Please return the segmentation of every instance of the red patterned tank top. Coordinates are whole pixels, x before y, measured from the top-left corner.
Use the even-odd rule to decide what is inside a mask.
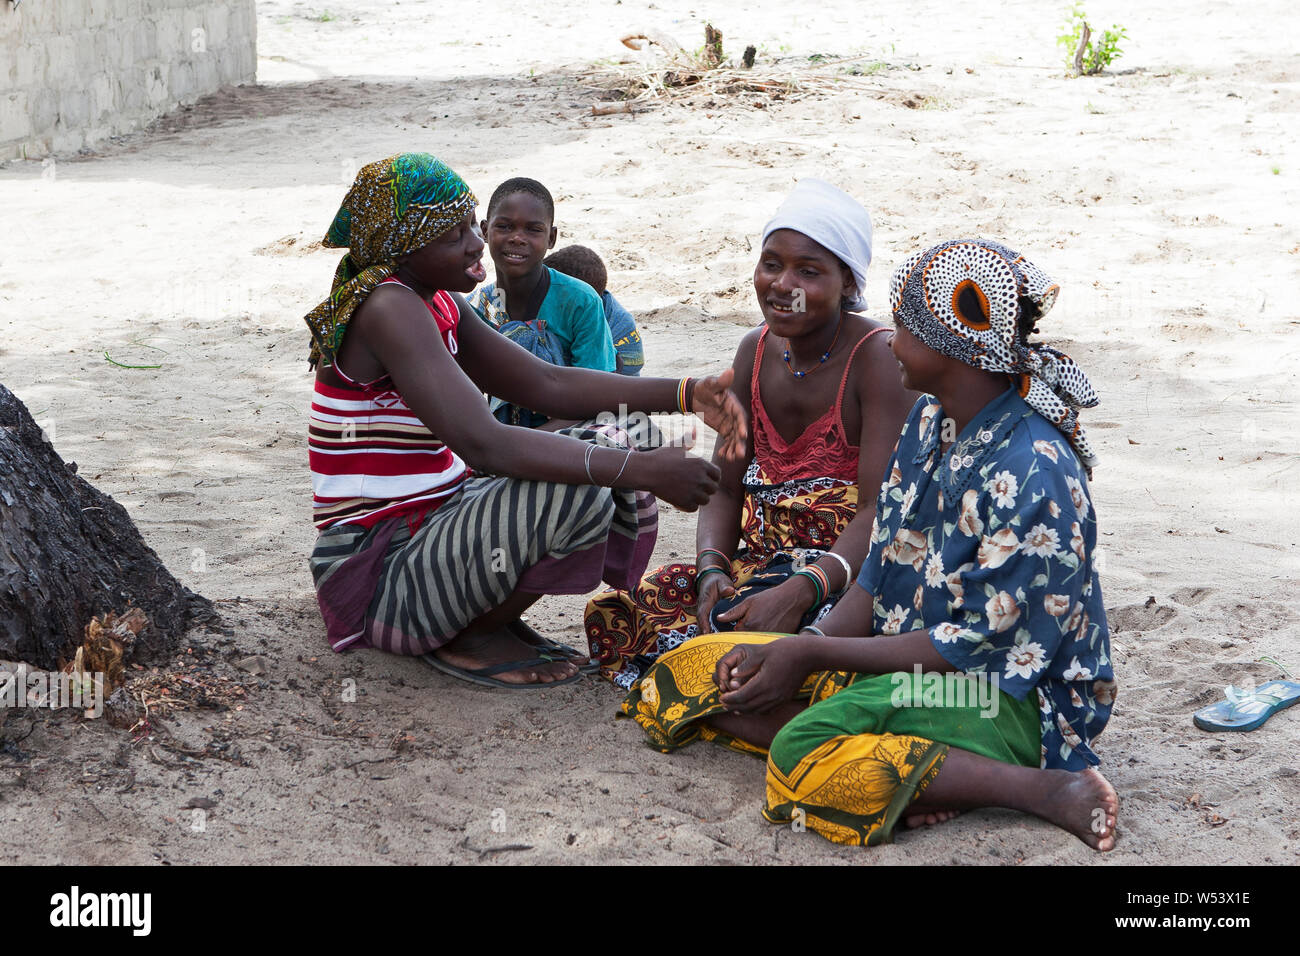
[[[857,483],[860,446],[849,439],[843,427],[842,402],[850,371],[857,352],[868,339],[887,328],[882,327],[870,331],[856,343],[845,368],[834,405],[815,421],[809,424],[793,442],[787,443],[775,428],[764,406],[759,385],[759,375],[768,329],[764,329],[757,346],[751,385],[751,416],[753,420],[755,457],[770,481],[782,482],[813,477],[827,477],[840,479],[853,484]]]

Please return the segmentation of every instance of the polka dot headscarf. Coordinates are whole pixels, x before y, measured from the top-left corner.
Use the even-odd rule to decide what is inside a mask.
[[[977,239],[946,241],[913,256],[896,269],[891,279],[890,296],[892,309],[897,320],[929,348],[983,370],[1014,376],[1024,401],[1054,424],[1066,435],[1089,473],[1097,461],[1078,418],[1078,409],[1096,406],[1099,400],[1083,371],[1066,355],[1047,346],[1026,344],[1020,336],[1022,296],[1038,306],[1040,317],[1052,309],[1060,288],[1026,258],[998,243]]]

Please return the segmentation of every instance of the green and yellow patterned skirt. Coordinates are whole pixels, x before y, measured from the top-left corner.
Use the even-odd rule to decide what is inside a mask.
[[[808,676],[796,697],[810,705],[781,729],[767,751],[708,726],[707,718],[724,711],[713,676],[718,661],[737,644],[765,644],[785,635],[736,632],[701,636],[662,656],[626,696],[619,713],[638,722],[652,748],[668,753],[700,738],[767,759],[766,800],[762,815],[771,822],[800,824],[837,843],[868,846],[891,842],[895,826],[907,808],[935,779],[951,746],[1016,765],[1039,765],[1040,733],[1035,694],[1020,702],[997,690],[994,707],[979,707],[974,695],[957,705],[937,705],[922,683],[922,674],[867,675],[838,670]]]

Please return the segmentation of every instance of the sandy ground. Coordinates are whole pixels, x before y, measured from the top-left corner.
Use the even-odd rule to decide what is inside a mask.
[[[577,0],[562,9],[489,0],[452,15],[438,2],[337,1],[325,7],[259,2],[259,85],[222,92],[94,155],[0,168],[0,377],[47,426],[60,453],[126,506],[164,562],[223,609],[225,632],[191,634],[188,661],[244,691],[243,704],[166,715],[153,741],[67,715],[10,717],[0,755],[0,858],[8,862],[410,862],[1291,863],[1300,862],[1300,712],[1290,711],[1251,735],[1207,735],[1189,717],[1231,682],[1275,676],[1266,654],[1300,672],[1297,515],[1284,496],[1300,479],[1296,437],[1299,350],[1300,58],[1291,3],[1088,4],[1097,25],[1121,20],[1131,34],[1115,74],[1066,80],[1054,40],[1063,15],[1056,5],[1017,1],[983,16],[937,3],[824,3],[816,16],[795,16],[786,3],[752,3],[744,13],[685,0]],[[890,269],[910,252],[950,235],[983,234],[1027,251],[1065,290],[1043,333],[1084,365],[1104,400],[1086,419],[1103,461],[1094,481],[1121,698],[1099,750],[1122,801],[1119,847],[1104,860],[1050,825],[1009,812],[978,812],[864,852],[761,822],[762,764],[702,745],[668,759],[644,748],[635,726],[611,720],[619,696],[596,679],[534,696],[474,689],[409,660],[328,651],[305,564],[312,541],[304,422],[310,387],[302,314],[326,293],[336,254],[315,248],[358,164],[401,150],[435,151],[485,197],[510,174],[539,177],[558,195],[560,239],[591,243],[611,264],[611,288],[641,320],[650,372],[670,376],[724,367],[744,329],[759,321],[750,281],[758,232],[796,176],[821,174],[863,198],[875,215],[876,249],[868,300],[881,315]],[[758,44],[761,65],[823,53],[883,62],[857,89],[780,102],[742,94],[593,119],[580,71],[628,55],[617,37],[650,26],[698,47],[706,16],[724,31],[729,51]],[[537,626],[579,645],[581,600],[545,599],[530,616]],[[690,553],[694,519],[667,511],[655,559]],[[266,658],[261,676],[233,666],[251,654]],[[213,801],[202,820],[187,803]]]

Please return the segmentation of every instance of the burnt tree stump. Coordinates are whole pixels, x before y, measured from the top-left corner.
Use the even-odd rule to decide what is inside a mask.
[[[76,474],[76,465],[65,463],[46,440],[25,405],[0,383],[0,658],[22,661],[49,670],[72,657],[92,617],[139,606],[150,620],[126,654],[129,661],[154,664],[170,657],[191,625],[217,622],[211,602],[178,583],[142,537],[124,508]]]

